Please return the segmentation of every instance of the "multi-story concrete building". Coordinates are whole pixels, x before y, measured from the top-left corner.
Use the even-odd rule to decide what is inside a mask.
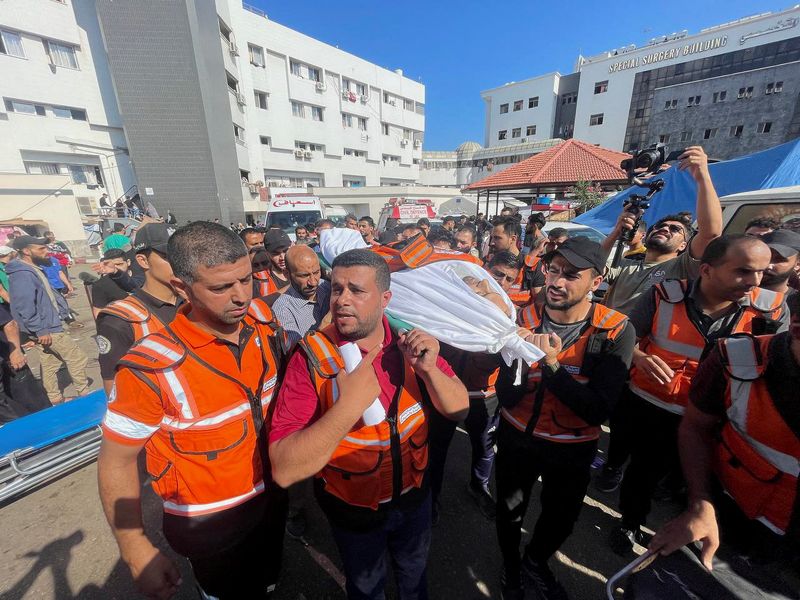
[[[264,13],[234,0],[139,0],[130,3],[107,0],[3,0],[0,15],[0,171],[68,174],[96,197],[105,192],[114,200],[135,184],[144,202],[151,201],[161,213],[170,207],[180,220],[220,217],[224,222],[241,221],[264,210],[258,185],[369,186],[410,184],[418,180],[424,130],[424,86],[395,70],[386,69],[270,21]]]
[[[519,140],[573,137],[612,149],[628,151],[663,141],[675,148],[701,143],[713,157],[725,159],[765,149],[800,135],[800,6],[783,11],[757,15],[702,30],[695,34],[681,32],[654,38],[640,48],[633,44],[586,58],[578,57],[575,73],[563,76],[556,72],[482,92],[486,106],[485,145],[502,146]]]

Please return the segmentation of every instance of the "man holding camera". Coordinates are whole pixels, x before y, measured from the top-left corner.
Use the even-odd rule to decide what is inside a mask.
[[[632,310],[641,295],[652,287],[667,279],[696,279],[699,274],[699,260],[709,243],[722,234],[722,210],[708,170],[708,157],[700,146],[691,146],[680,156],[678,168],[689,172],[697,184],[697,200],[696,204],[697,230],[692,237],[689,225],[678,214],[665,216],[654,224],[645,239],[646,253],[643,260],[623,259],[618,267],[610,267],[606,276],[610,287],[605,298],[606,306],[627,314]],[[630,430],[633,425],[628,422],[627,395],[623,394],[611,421],[612,429],[607,462],[595,484],[602,492],[614,492],[620,484],[624,466],[630,451]],[[623,231],[634,229],[637,214],[626,210],[620,216],[614,229],[602,244],[604,250],[610,253]]]

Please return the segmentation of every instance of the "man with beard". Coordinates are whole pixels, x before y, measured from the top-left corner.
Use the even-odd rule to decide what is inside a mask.
[[[71,317],[70,310],[63,296],[52,289],[40,267],[50,265],[46,239],[24,235],[13,239],[13,247],[18,253],[18,257],[8,263],[6,269],[9,279],[9,291],[12,315],[25,337],[34,341],[40,352],[42,381],[51,404],[64,403],[65,398],[59,385],[57,373],[65,365],[73,384],[76,397],[88,392],[89,384],[86,372],[88,358],[65,329],[65,324]]]
[[[264,426],[281,371],[283,334],[266,303],[252,299],[251,266],[246,247],[236,233],[219,224],[199,220],[176,231],[168,241],[167,254],[173,273],[170,283],[184,301],[171,325],[138,341],[118,365],[109,406],[103,424],[103,440],[98,461],[98,479],[101,502],[122,556],[142,594],[152,598],[169,598],[177,593],[181,582],[177,566],[148,539],[143,528],[138,456],[144,447],[153,488],[163,501],[163,531],[172,549],[188,558],[203,598],[268,598],[275,587],[280,568],[287,495],[270,481]]]
[[[544,358],[529,367],[522,365],[522,385],[516,385],[517,365],[501,366],[496,388],[501,410],[497,438],[496,476],[497,490],[497,535],[503,558],[502,597],[507,600],[524,598],[523,574],[540,599],[564,599],[566,594],[546,563],[569,536],[581,510],[600,433],[600,426],[608,417],[624,386],[635,340],[633,329],[621,313],[590,301],[590,295],[601,283],[606,259],[600,245],[584,237],[574,237],[543,257],[546,264],[545,306],[529,305],[520,314],[520,325],[528,331],[525,338],[544,352]],[[519,553],[522,525],[535,482],[541,477],[541,513],[523,557]]]
[[[757,287],[770,263],[770,249],[757,237],[740,234],[717,238],[708,245],[700,261],[700,278],[694,281],[668,280],[657,285],[641,297],[630,315],[639,343],[634,351],[627,402],[631,422],[635,423],[631,444],[631,460],[623,476],[620,498],[621,524],[610,533],[609,543],[614,552],[624,556],[632,551],[634,542],[641,543],[645,537],[641,529],[649,512],[651,497],[659,481],[672,469],[679,471],[677,429],[688,402],[690,384],[707,349],[719,340],[741,333],[758,335],[775,333],[788,328],[789,316],[782,295]]]
[[[375,238],[376,228],[373,219],[369,216],[362,216],[358,222],[358,229],[366,243],[370,245],[379,245],[379,242]]]
[[[364,248],[341,253],[333,262],[331,302],[332,325],[306,336],[290,359],[273,416],[270,437],[270,453],[275,481],[284,488],[314,475],[317,498],[330,523],[343,563],[349,599],[384,599],[388,562],[391,557],[399,598],[427,599],[426,566],[431,536],[431,500],[426,473],[428,465],[428,416],[433,409],[452,419],[463,418],[468,406],[467,391],[440,355],[436,339],[418,329],[394,334],[383,312],[391,297],[389,267],[381,256]],[[385,416],[372,418],[374,410]]]
[[[530,302],[531,297],[539,292],[544,282],[544,278],[539,257],[532,253],[525,257],[522,267],[518,272],[517,277],[508,292],[515,304],[523,306]],[[520,253],[518,241],[521,229],[519,222],[513,217],[505,217],[496,221],[490,235],[490,254],[484,259],[484,265],[488,270],[495,254],[506,251],[515,257],[519,257]]]
[[[265,276],[268,282],[267,287],[267,295],[275,293],[282,293],[289,287],[289,278],[286,266],[286,252],[293,245],[288,235],[280,229],[270,229],[266,234],[264,238],[264,247],[270,258],[270,266]]]
[[[472,225],[464,225],[459,228],[455,234],[456,242],[456,249],[464,253],[471,254],[474,258],[479,258],[479,253],[477,249],[477,233],[475,229]]]
[[[280,295],[273,305],[273,311],[286,332],[289,348],[293,347],[308,331],[317,329],[329,310],[330,288],[329,282],[321,279],[321,269],[319,260],[316,254],[310,247],[301,245],[290,248],[286,254],[286,263],[290,281],[290,286],[286,292]]]
[[[710,242],[722,234],[722,212],[720,203],[708,171],[707,157],[701,146],[688,147],[680,159],[678,168],[689,171],[697,186],[697,199],[695,212],[697,216],[697,233],[693,236],[682,214],[664,216],[654,224],[644,241],[646,252],[643,260],[623,259],[618,267],[609,267],[606,279],[610,286],[604,301],[605,305],[627,314],[635,307],[639,297],[653,286],[667,279],[697,279],[700,257]],[[619,487],[625,463],[629,456],[631,432],[634,425],[630,422],[625,393],[612,417],[608,460],[594,485],[603,492],[612,492]],[[633,228],[635,215],[623,211],[615,228],[602,243],[604,250],[609,254],[623,230]]]
[[[764,272],[760,287],[787,295],[796,294],[797,290],[790,287],[788,283],[793,274],[797,273],[800,266],[798,255],[800,251],[800,234],[789,230],[778,229],[761,236],[762,240],[768,245],[771,251],[771,260],[769,266]]]
[[[358,220],[354,214],[348,213],[345,217],[345,227],[352,230],[359,231],[360,230]]]
[[[451,216],[445,216],[442,221],[442,229],[446,230],[454,234],[456,230],[456,221],[455,217]]]

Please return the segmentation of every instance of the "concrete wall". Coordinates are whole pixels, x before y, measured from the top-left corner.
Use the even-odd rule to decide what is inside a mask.
[[[57,239],[65,242],[70,248],[75,256],[90,256],[84,232],[80,213],[76,199],[72,194],[69,177],[63,176],[56,176],[0,173],[0,222],[16,220],[43,221],[46,225],[46,229],[52,230]]]

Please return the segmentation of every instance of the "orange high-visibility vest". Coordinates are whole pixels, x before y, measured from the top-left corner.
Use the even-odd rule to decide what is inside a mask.
[[[353,506],[377,509],[379,504],[391,501],[409,490],[421,487],[428,462],[428,423],[423,402],[423,393],[414,372],[404,359],[404,380],[399,388],[383,422],[369,427],[360,419],[340,442],[327,464],[317,475],[324,483],[325,491]],[[334,378],[345,365],[338,348],[335,327],[329,326],[320,331],[308,333],[300,343],[308,359],[308,368],[319,398],[321,413],[330,409],[339,394]]]
[[[250,344],[243,349],[241,358],[242,372],[252,373],[252,377],[245,381],[220,371],[197,354],[168,326],[160,332],[149,335],[135,344],[118,365],[129,369],[161,395],[165,415],[158,429],[145,444],[147,467],[155,491],[162,498],[164,511],[171,514],[192,517],[223,511],[243,503],[264,491],[264,460],[266,449],[264,426],[270,404],[278,383],[278,366],[281,356],[276,356],[283,333],[264,301],[253,300],[243,322],[255,328],[252,343],[259,348],[254,352]],[[112,397],[107,418],[114,419]],[[115,389],[113,394],[124,395],[125,389]]]
[[[800,432],[791,429],[776,408],[763,375],[769,360],[770,344],[774,336],[738,336],[720,341],[719,345],[725,367],[726,389],[725,403],[727,419],[720,433],[716,451],[715,472],[725,490],[735,501],[747,517],[758,520],[778,534],[784,534],[793,515],[800,471]]]
[[[261,270],[253,273],[253,296],[260,298],[264,297],[279,291],[274,279],[271,275],[269,270]]]
[[[650,334],[638,341],[642,352],[660,357],[675,373],[673,380],[666,386],[658,384],[634,366],[631,371],[630,390],[647,401],[674,414],[683,414],[688,401],[690,383],[707,348],[708,341],[688,316],[685,300],[688,294],[689,286],[686,280],[668,280],[656,285],[656,309]],[[753,320],[761,318],[768,318],[783,304],[783,295],[756,287],[749,295],[749,306],[745,307],[732,329],[732,333],[752,332]]]
[[[101,314],[107,314],[115,316],[127,322],[131,325],[135,340],[139,340],[145,336],[162,330],[166,324],[153,314],[147,306],[139,299],[132,295],[125,298],[113,302],[104,307],[98,312],[98,316]]]
[[[412,269],[436,262],[450,260],[457,260],[469,262],[482,266],[482,261],[467,253],[453,250],[452,251],[435,249],[422,234],[417,234],[401,249],[391,245],[379,245],[368,248],[380,255],[386,260],[391,272],[407,269]]]
[[[551,391],[541,387],[542,369],[536,362],[528,371],[525,395],[513,408],[501,408],[501,416],[518,430],[529,433],[536,437],[559,443],[572,443],[599,439],[600,426],[588,424],[563,403]],[[621,313],[598,304],[593,304],[589,327],[575,343],[564,349],[558,356],[558,362],[569,371],[573,378],[583,384],[588,383],[588,377],[584,371],[584,359],[596,335],[611,341],[622,333],[628,318]],[[522,327],[534,331],[540,327],[542,320],[541,308],[530,304],[520,313],[519,322]]]

